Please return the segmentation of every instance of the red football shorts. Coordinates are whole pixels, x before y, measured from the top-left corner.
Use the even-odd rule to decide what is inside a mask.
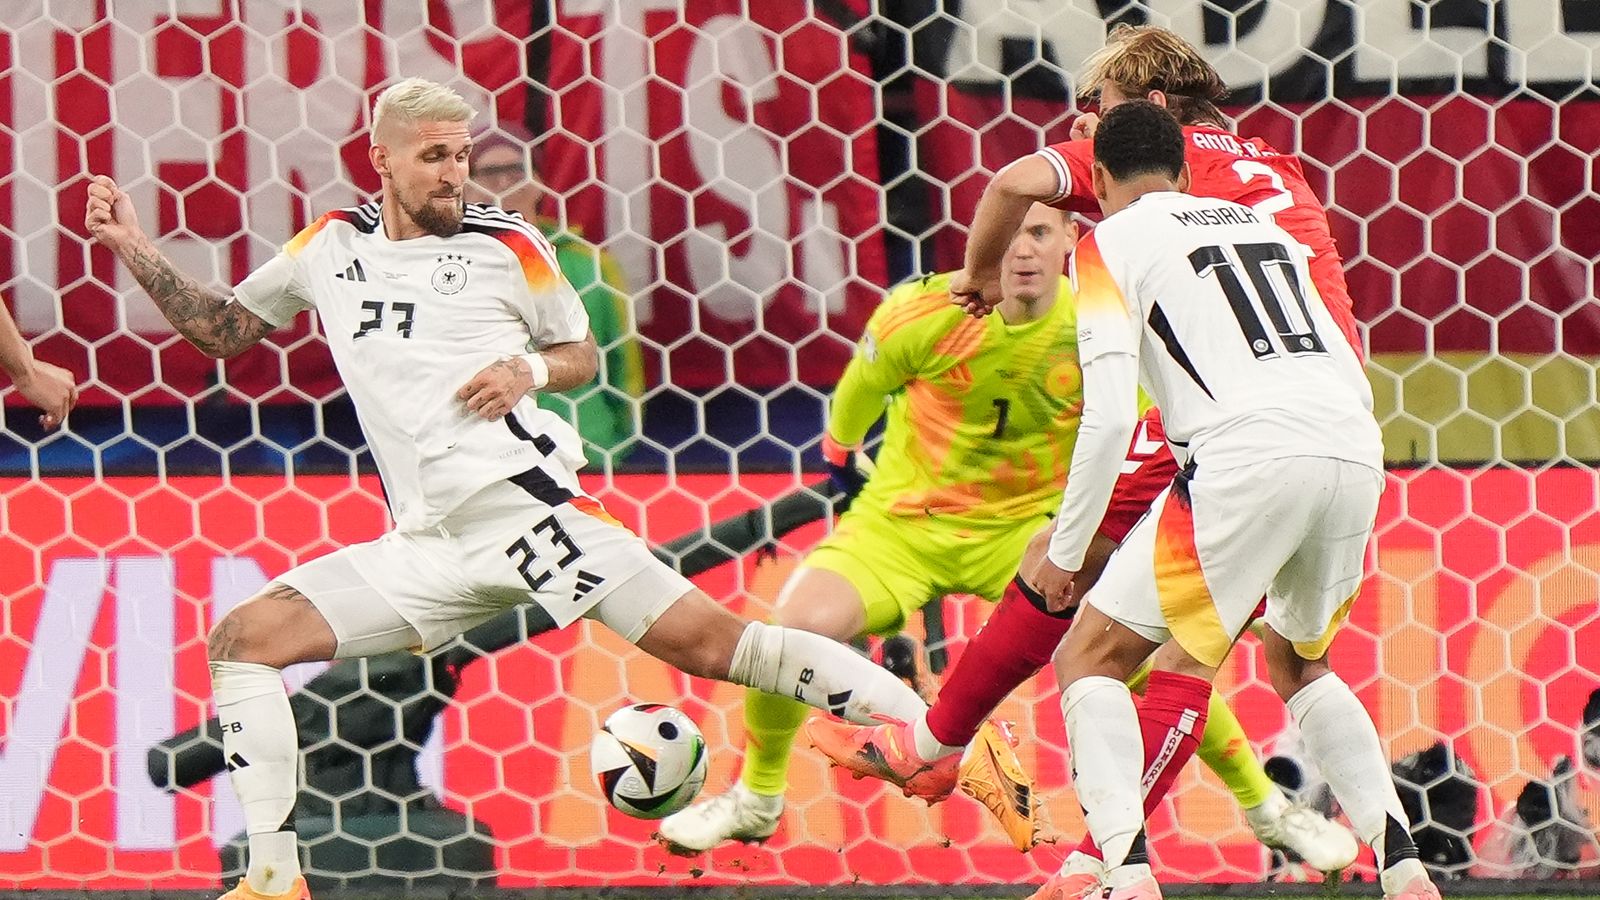
[[[1156,497],[1171,484],[1179,468],[1166,441],[1159,409],[1151,408],[1140,421],[1124,462],[1105,515],[1098,529],[1099,533],[1119,543],[1123,541],[1136,523],[1147,513]]]

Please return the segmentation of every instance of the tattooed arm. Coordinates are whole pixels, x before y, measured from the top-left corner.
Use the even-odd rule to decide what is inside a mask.
[[[256,344],[275,327],[225,294],[208,289],[176,268],[160,251],[140,227],[130,198],[108,176],[95,175],[90,182],[85,224],[92,237],[113,251],[177,331],[209,358],[229,358]]]
[[[533,391],[564,391],[586,384],[595,378],[598,368],[598,351],[592,332],[582,340],[549,345],[537,352],[492,363],[475,376],[456,393],[470,411],[492,421],[497,420],[507,414],[523,396]]]
[[[544,385],[537,385],[539,390],[550,392],[562,392],[585,385],[594,380],[598,372],[598,350],[595,336],[590,332],[583,340],[549,345],[537,352],[548,368],[548,380]],[[519,365],[528,365],[527,360],[518,358]]]

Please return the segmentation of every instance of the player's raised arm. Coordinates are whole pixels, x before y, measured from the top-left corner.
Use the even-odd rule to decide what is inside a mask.
[[[23,397],[43,411],[39,420],[42,427],[49,431],[60,425],[77,401],[78,393],[73,374],[65,369],[36,359],[30,346],[22,336],[5,305],[0,302],[0,368],[4,369]]]
[[[135,278],[175,329],[201,352],[212,358],[229,358],[256,344],[276,327],[239,303],[230,302],[230,296],[208,289],[180,270],[164,256],[140,227],[131,199],[109,176],[94,175],[89,186],[85,225],[94,239],[111,250]]]
[[[1055,200],[1061,193],[1061,177],[1050,161],[1037,154],[1031,154],[1006,165],[987,185],[975,211],[967,243],[963,270],[951,279],[952,299],[973,315],[985,315],[1002,300],[999,282],[1001,263],[1006,251],[1034,202]]]

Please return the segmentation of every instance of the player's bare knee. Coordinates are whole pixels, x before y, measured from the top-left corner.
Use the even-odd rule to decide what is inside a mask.
[[[687,674],[714,680],[727,680],[736,649],[748,622],[724,610],[725,615],[716,617],[707,622],[703,640],[696,641],[686,649],[686,664],[678,666]]]
[[[1332,671],[1327,662],[1326,653],[1316,659],[1307,659],[1297,650],[1292,642],[1267,627],[1262,629],[1263,646],[1270,680],[1275,692],[1286,702],[1303,688]]]
[[[825,636],[837,640],[846,641],[856,637],[866,626],[866,615],[861,595],[849,579],[834,571],[817,568],[801,568],[787,581],[780,595],[771,619],[772,623]]]
[[[207,637],[207,652],[209,661],[246,662],[281,668],[294,663],[329,659],[333,656],[337,643],[331,627],[305,596],[285,585],[273,582],[255,596],[231,610],[214,625]]]
[[[778,607],[772,617],[772,623],[825,636],[838,640],[848,640],[855,637],[861,629],[862,618],[859,601],[831,598],[824,600],[819,597],[815,603],[804,603]]]
[[[1159,670],[1209,681],[1216,677],[1216,669],[1196,659],[1183,649],[1177,641],[1173,640],[1163,645],[1152,657],[1153,668]]]
[[[1085,604],[1080,607],[1071,629],[1054,655],[1054,664],[1059,684],[1064,687],[1080,677],[1103,676],[1125,681],[1156,648],[1154,644],[1093,606]]]
[[[720,680],[726,680],[734,654],[747,622],[699,591],[694,589],[671,604],[635,643],[639,648],[691,676]]]
[[[251,661],[245,657],[249,650],[249,640],[248,627],[234,611],[230,611],[211,628],[207,640],[207,659],[213,662],[234,662]]]

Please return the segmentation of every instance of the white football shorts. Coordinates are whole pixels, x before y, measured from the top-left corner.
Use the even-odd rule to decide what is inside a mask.
[[[346,547],[292,569],[275,579],[306,595],[328,622],[338,639],[337,658],[368,656],[400,649],[431,649],[520,603],[537,602],[561,628],[583,617],[596,619],[631,642],[637,642],[671,604],[694,589],[692,583],[655,557],[642,539],[609,515],[596,500],[559,484],[539,468],[492,484],[467,499],[435,528],[414,532],[390,532],[375,540]]]
[[[1300,456],[1211,471],[1202,466],[1181,472],[1115,553],[1085,601],[1156,644],[1173,637],[1196,661],[1219,667],[1265,594],[1267,624],[1309,659],[1320,658],[1347,615],[1364,577],[1366,554],[1384,484],[1384,474],[1367,466],[1332,458]]]

